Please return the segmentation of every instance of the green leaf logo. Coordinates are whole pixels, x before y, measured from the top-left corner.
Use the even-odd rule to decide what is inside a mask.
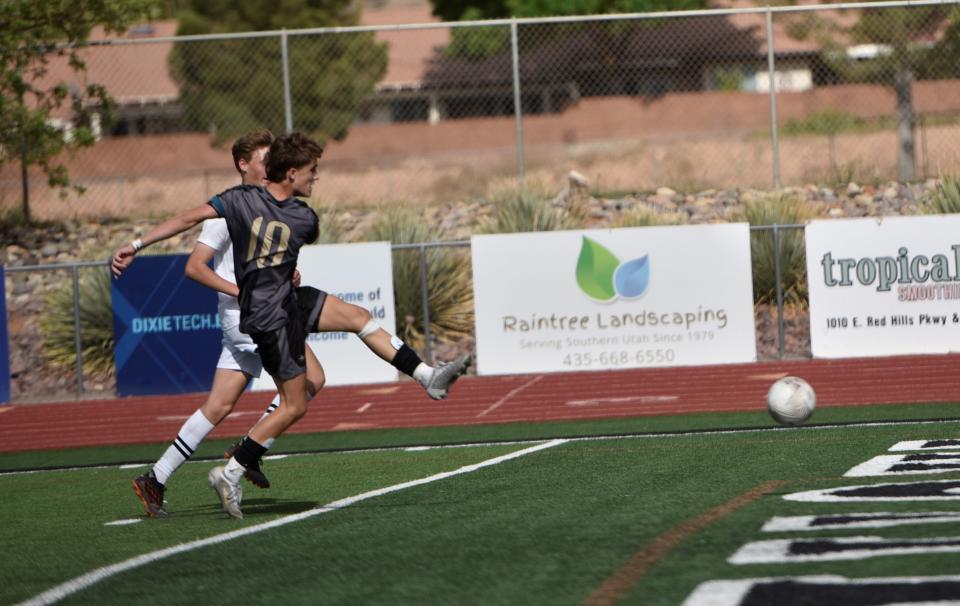
[[[578,285],[589,297],[601,301],[608,301],[613,299],[616,295],[613,278],[615,272],[620,263],[618,258],[607,249],[597,242],[583,235],[581,250],[576,269],[576,277]]]

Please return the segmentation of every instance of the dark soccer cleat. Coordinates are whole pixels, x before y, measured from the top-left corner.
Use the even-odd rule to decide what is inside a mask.
[[[260,468],[261,459],[245,469],[244,476],[246,479],[256,486],[260,488],[266,489],[270,487],[270,482]]]
[[[457,379],[465,373],[471,361],[471,354],[466,354],[449,363],[442,363],[436,367],[426,387],[427,392],[430,397],[436,400],[441,400],[446,398],[450,387]]]
[[[237,442],[230,446],[224,451],[223,458],[228,460],[233,457],[236,452],[239,448],[242,441],[242,439],[237,441]]]
[[[165,488],[156,479],[152,471],[145,474],[139,476],[132,481],[132,486],[134,491],[143,504],[148,516],[154,518],[161,518],[169,516],[163,508]]]
[[[255,467],[247,468],[244,474],[245,478],[257,487],[265,489],[270,488],[270,482],[260,468],[261,459],[257,461]],[[230,446],[224,453],[224,459],[228,459],[232,458],[238,449],[243,439]]]

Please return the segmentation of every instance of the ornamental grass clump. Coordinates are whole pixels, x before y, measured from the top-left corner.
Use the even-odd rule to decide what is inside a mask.
[[[113,376],[114,371],[114,348],[113,315],[111,300],[111,279],[107,267],[80,269],[79,288],[79,317],[83,371],[85,375]],[[76,343],[73,280],[65,279],[45,297],[45,311],[40,320],[40,327],[43,338],[43,356],[52,366],[73,369],[76,365]]]
[[[425,247],[429,316],[431,336],[436,339],[458,339],[472,334],[474,318],[471,267],[468,247]],[[424,344],[424,326],[421,279],[421,253],[419,248],[393,250],[393,270],[396,311],[398,322],[397,333],[412,347],[421,349]],[[382,212],[366,233],[367,241],[388,241],[394,244],[415,244],[444,241],[443,233],[423,220],[422,213],[410,208],[392,207]]]
[[[808,203],[798,197],[779,193],[760,195],[744,202],[742,206],[743,219],[753,226],[795,226],[791,227],[777,227],[779,246],[774,246],[774,229],[750,230],[754,300],[758,304],[776,303],[776,259],[779,254],[783,301],[789,304],[807,305],[807,284],[804,231],[802,226],[815,215]]]
[[[659,212],[651,208],[644,206],[638,206],[624,213],[615,221],[615,228],[659,226],[680,225],[685,223],[684,216],[677,213],[669,213]]]
[[[939,185],[929,196],[923,208],[924,212],[928,214],[949,214],[960,213],[960,179],[953,176],[942,176]]]
[[[565,230],[583,228],[584,218],[582,210],[577,205],[567,206],[553,204],[550,196],[542,186],[537,184],[530,184],[522,188],[512,189],[502,189],[494,194],[491,201],[495,211],[490,218],[481,224],[478,231],[482,233],[511,233]]]

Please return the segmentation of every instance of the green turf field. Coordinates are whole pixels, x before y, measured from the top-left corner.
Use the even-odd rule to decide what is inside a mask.
[[[953,405],[821,409],[812,421],[832,426],[771,431],[772,423],[760,413],[670,417],[595,422],[283,437],[276,452],[304,451],[264,462],[274,488],[264,491],[245,484],[244,521],[227,518],[205,480],[211,461],[188,462],[171,481],[167,495],[168,520],[147,520],[128,483],[147,466],[119,468],[118,462],[151,460],[164,445],[0,456],[0,470],[48,467],[70,462],[105,466],[0,474],[0,548],[8,556],[0,570],[0,604],[19,603],[79,577],[78,590],[66,589],[62,603],[159,604],[577,604],[581,603],[680,604],[703,580],[832,573],[850,577],[954,574],[960,567],[960,552],[887,556],[845,561],[735,565],[726,561],[743,544],[758,540],[862,535],[903,538],[960,536],[960,523],[921,524],[855,531],[760,532],[769,517],[853,512],[960,511],[960,500],[913,503],[814,503],[787,501],[782,496],[799,491],[882,482],[957,479],[958,472],[879,478],[842,478],[846,471],[902,441],[960,437],[960,411]],[[422,449],[373,447],[491,441],[491,443]],[[123,569],[97,572],[94,584],[84,575],[124,561]],[[198,452],[199,458],[215,456],[219,444],[211,443]],[[854,423],[896,420],[879,426]],[[332,448],[361,449],[338,452],[316,452]],[[492,443],[497,440],[533,440],[513,443]]]

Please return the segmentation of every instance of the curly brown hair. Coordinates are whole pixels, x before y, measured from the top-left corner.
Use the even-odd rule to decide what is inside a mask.
[[[271,145],[265,160],[267,179],[277,184],[285,179],[287,171],[292,168],[300,168],[320,158],[323,153],[323,146],[307,136],[298,132],[293,132],[275,139]]]

